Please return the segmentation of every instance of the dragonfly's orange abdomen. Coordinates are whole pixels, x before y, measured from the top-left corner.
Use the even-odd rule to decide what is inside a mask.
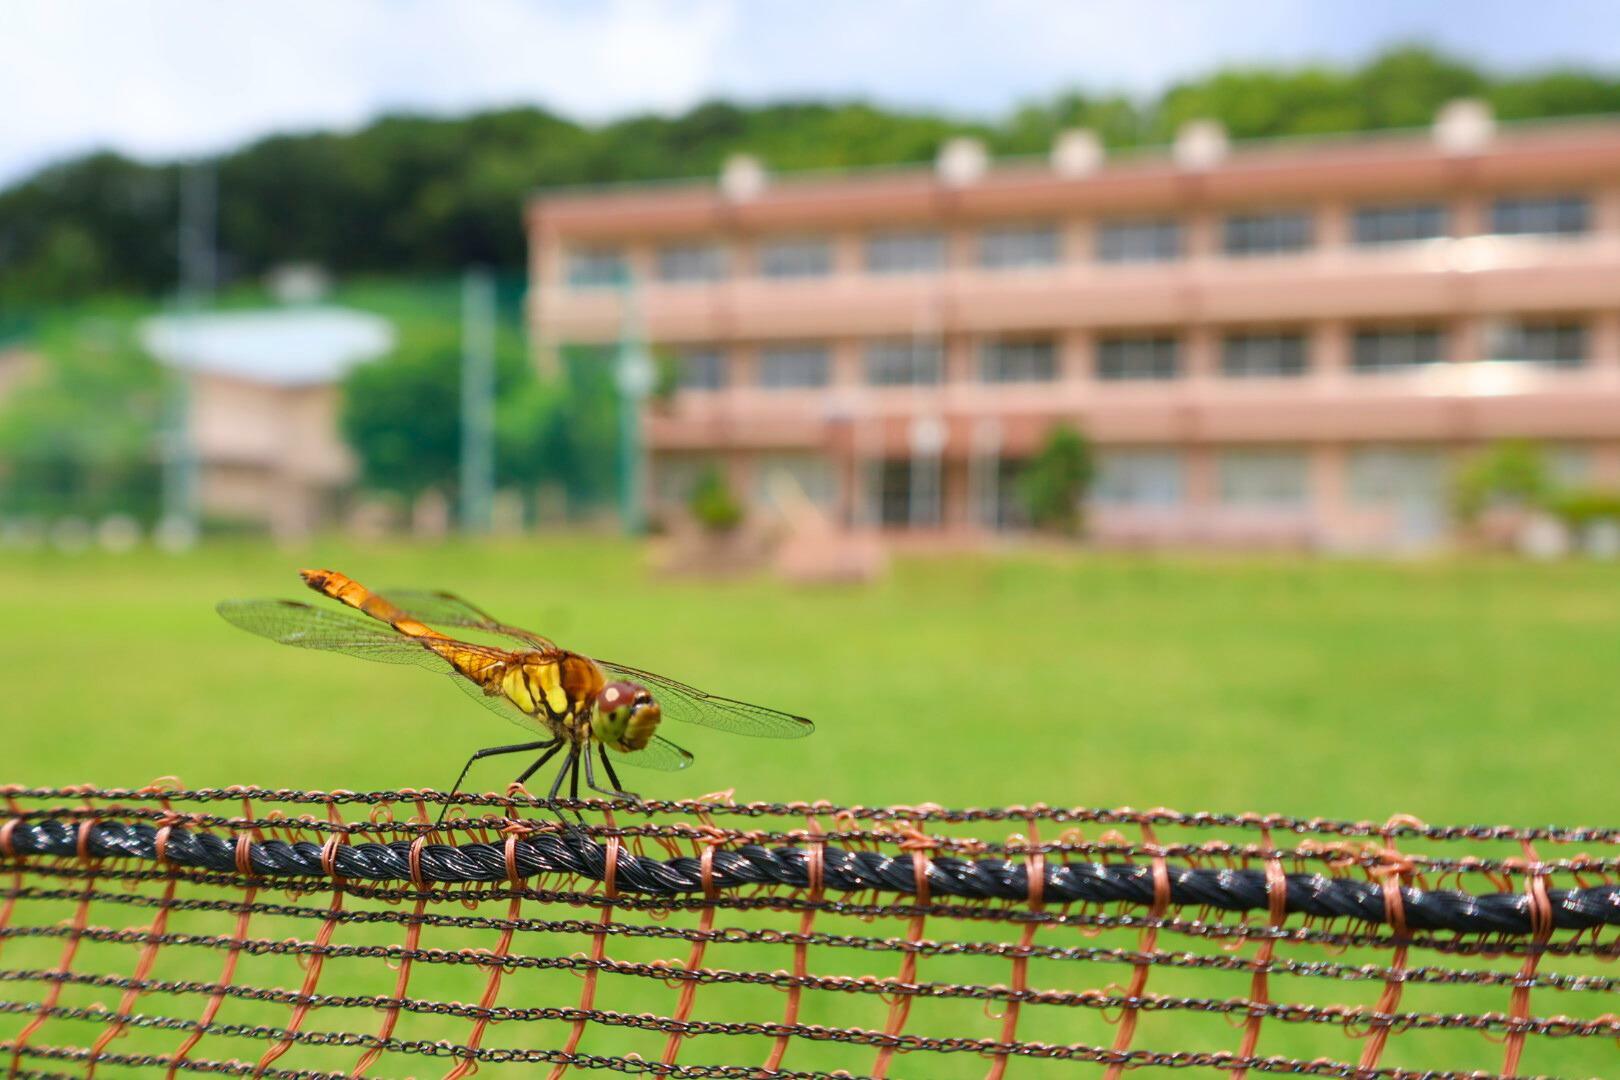
[[[367,615],[390,624],[398,631],[408,636],[422,638],[443,638],[443,635],[409,616],[383,597],[372,592],[356,581],[338,572],[329,570],[303,569],[299,574],[309,587]]]

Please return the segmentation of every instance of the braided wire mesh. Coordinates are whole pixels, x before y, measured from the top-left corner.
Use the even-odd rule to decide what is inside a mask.
[[[706,800],[636,804],[464,796],[443,829],[432,828],[442,796],[422,794],[154,788],[6,790],[0,845],[0,1052],[9,1076],[228,1075],[282,1077],[553,1075],[580,1068],[672,1077],[908,1077],[1104,1075],[1151,1067],[1343,1077],[1613,1075],[1619,1062],[1620,829],[1430,825],[1402,816],[1381,823],[1124,809],[857,807]]]

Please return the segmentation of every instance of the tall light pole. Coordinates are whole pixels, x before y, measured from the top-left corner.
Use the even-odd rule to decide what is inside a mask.
[[[626,277],[622,295],[622,317],[619,349],[615,367],[615,383],[620,399],[620,514],[624,529],[629,535],[639,535],[645,528],[645,469],[641,414],[644,403],[653,389],[655,369],[642,333],[635,277],[631,274]]]
[[[488,270],[473,267],[464,273],[462,292],[461,437],[460,470],[460,514],[462,529],[467,533],[486,534],[491,526],[495,474],[495,305],[494,282]]]
[[[160,433],[160,452],[162,460],[162,516],[157,538],[165,548],[184,549],[194,544],[198,529],[196,460],[191,431],[187,375],[176,367],[167,373]],[[217,226],[217,176],[212,162],[197,162],[180,172],[178,238],[179,281],[178,304],[182,316],[194,316],[205,308],[217,284],[216,230]]]

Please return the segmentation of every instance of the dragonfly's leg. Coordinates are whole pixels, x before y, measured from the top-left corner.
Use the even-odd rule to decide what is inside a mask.
[[[562,750],[563,742],[559,739],[552,743],[538,759],[516,779],[513,783],[521,784],[528,780],[537,770],[558,753]]]
[[[561,740],[552,739],[527,743],[485,748],[474,753],[465,764],[442,808],[438,821],[435,826],[436,829],[441,826],[450,806],[450,801],[458,792],[472,764],[478,760],[487,757],[534,750],[544,750],[561,744]]]
[[[575,764],[577,759],[577,747],[571,747],[569,755],[558,772],[548,793],[548,800],[555,800],[558,796],[564,779]]]
[[[593,789],[606,794],[639,802],[640,797],[635,793],[623,789],[622,784],[615,772],[605,746],[599,744],[597,748],[601,758],[601,762],[606,771],[611,787],[607,788],[599,787],[592,783]]]

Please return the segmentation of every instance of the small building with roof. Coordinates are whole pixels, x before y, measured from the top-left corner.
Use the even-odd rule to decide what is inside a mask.
[[[196,503],[203,518],[265,529],[278,538],[302,537],[336,518],[343,497],[357,474],[357,464],[339,432],[340,381],[354,366],[386,354],[394,345],[395,333],[389,321],[369,313],[330,306],[295,307],[169,315],[147,320],[139,329],[143,346],[164,365],[183,374],[186,385],[186,438],[195,467]]]

